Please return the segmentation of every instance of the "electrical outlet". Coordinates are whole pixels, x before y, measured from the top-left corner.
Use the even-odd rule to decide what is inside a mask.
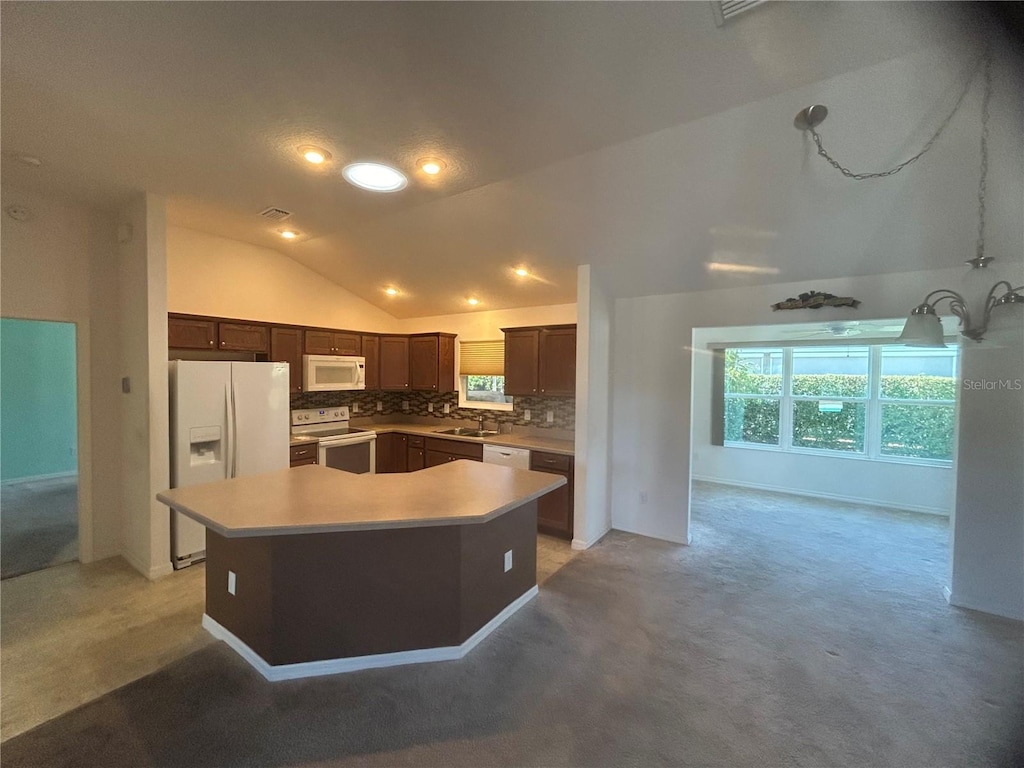
[[[354,413],[358,413],[359,411],[359,404],[357,403],[353,403],[352,408],[352,412]]]
[[[647,504],[648,500],[648,495],[646,491],[642,491],[639,495],[641,504]]]
[[[408,411],[410,406],[408,401],[402,401],[402,410],[404,411]]]
[[[546,422],[549,423],[553,423],[554,419],[554,414],[553,410],[547,410],[546,415]]]
[[[234,595],[236,594],[237,578],[235,572],[228,570],[227,586],[227,590],[229,594]]]
[[[433,413],[434,409],[434,404],[432,403],[428,403],[428,413]]]
[[[444,403],[443,408],[443,413],[445,414],[449,414],[450,412],[450,404],[448,403]]]
[[[383,405],[382,401],[378,400],[376,403],[376,410],[380,413],[383,409]]]
[[[524,420],[526,421],[530,421],[531,419],[531,413],[530,409],[525,409],[524,412]]]
[[[509,572],[512,568],[513,564],[512,551],[510,550],[505,552],[504,557],[504,572]]]
[[[130,377],[122,377],[121,382],[122,393],[127,394],[131,392],[131,381]]]

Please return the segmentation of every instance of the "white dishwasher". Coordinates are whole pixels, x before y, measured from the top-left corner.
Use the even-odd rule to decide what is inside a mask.
[[[526,449],[489,445],[485,444],[483,448],[483,463],[498,464],[515,468],[524,469],[529,469],[530,465],[530,451]]]

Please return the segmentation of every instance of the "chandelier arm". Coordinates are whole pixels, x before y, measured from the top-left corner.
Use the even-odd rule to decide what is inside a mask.
[[[962,305],[964,302],[963,297],[957,292],[950,289],[943,288],[930,292],[925,298],[922,304],[933,305],[933,306],[942,300],[947,299],[952,303],[958,300]]]
[[[994,285],[987,296],[985,304],[985,309],[986,317],[999,301],[1007,296],[1024,291],[1024,286],[1020,286],[1015,288],[1006,280],[1001,280]],[[1006,290],[1003,294],[996,295],[1001,286],[1005,286]]]

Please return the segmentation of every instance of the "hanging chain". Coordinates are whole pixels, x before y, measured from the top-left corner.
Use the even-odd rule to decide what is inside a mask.
[[[984,240],[986,191],[988,166],[988,149],[990,102],[992,87],[991,67],[992,63],[991,57],[986,55],[984,62],[984,91],[982,103],[981,158],[981,170],[978,193],[979,217],[979,222],[976,257],[980,263],[984,263]]]
[[[918,153],[893,168],[881,172],[855,173],[843,166],[831,156],[823,147],[821,137],[813,126],[808,127],[817,148],[817,153],[844,176],[854,180],[861,180],[886,177],[896,174],[917,160],[930,150],[958,110],[968,92],[981,63],[985,65],[986,78],[988,79],[991,59],[986,53],[970,73],[958,98],[953,108],[932,136]]]

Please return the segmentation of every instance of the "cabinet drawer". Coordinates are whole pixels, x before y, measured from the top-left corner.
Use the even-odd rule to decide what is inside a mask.
[[[483,461],[483,448],[482,444],[477,444],[430,437],[425,439],[425,446],[428,452],[433,452],[449,454],[462,458],[467,458],[479,461]]]
[[[306,459],[294,460],[290,462],[290,468],[293,468],[301,466],[314,465],[318,464],[316,457]]]
[[[571,472],[573,467],[573,456],[535,451],[531,451],[530,466],[532,470],[564,472]]]
[[[293,466],[297,462],[308,463],[316,463],[318,452],[318,446],[314,443],[295,445],[290,447],[290,461]]]
[[[425,436],[414,436],[410,435],[408,438],[408,444],[410,448],[419,448],[421,449],[425,447]]]

